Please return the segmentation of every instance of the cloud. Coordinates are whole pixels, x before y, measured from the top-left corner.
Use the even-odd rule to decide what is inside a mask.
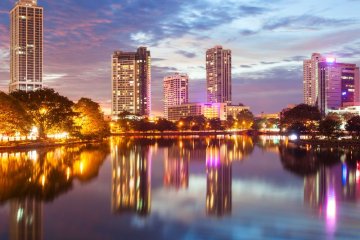
[[[327,18],[309,15],[303,15],[297,16],[286,17],[275,19],[266,23],[263,27],[264,30],[276,30],[280,29],[291,30],[315,30],[324,28],[328,28],[346,26],[357,23],[358,21],[354,19],[343,19]]]
[[[192,58],[196,57],[196,53],[186,51],[182,50],[179,50],[175,52],[186,57],[187,58]]]

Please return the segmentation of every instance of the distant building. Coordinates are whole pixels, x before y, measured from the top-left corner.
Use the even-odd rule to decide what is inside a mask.
[[[166,76],[164,79],[163,85],[164,91],[164,116],[167,120],[168,118],[168,110],[169,106],[174,106],[188,103],[189,98],[188,93],[188,83],[189,79],[187,74],[183,74],[175,73],[174,75]]]
[[[360,105],[358,106],[353,106],[345,107],[334,110],[329,110],[328,113],[335,113],[340,115],[347,114],[352,114],[360,116]]]
[[[10,16],[10,80],[9,91],[12,92],[17,90],[32,91],[43,87],[43,8],[38,6],[37,5],[37,0],[19,0],[11,11]]]
[[[226,115],[229,116],[233,116],[234,118],[241,112],[245,110],[250,110],[250,107],[248,106],[232,105],[227,105],[226,108]]]
[[[359,81],[359,67],[356,66],[356,64],[338,63],[337,64],[336,59],[331,58],[324,62],[319,62],[319,86],[318,105],[319,109],[322,114],[326,114],[332,109],[337,109],[353,103],[355,102],[359,102],[359,92],[360,88]]]
[[[139,47],[136,52],[131,52],[115,51],[112,56],[112,117],[116,116],[124,111],[127,111],[133,114],[144,115],[149,116],[151,111],[151,60],[150,51],[148,51],[146,47]]]
[[[205,117],[209,119],[215,118],[219,118],[222,120],[226,120],[226,104],[224,103],[187,103],[189,104],[185,104],[174,106],[169,106],[168,111],[168,120],[172,121],[176,121],[182,118],[185,118],[191,116],[199,116],[203,115]]]
[[[181,119],[181,118],[185,118],[191,116],[198,116],[202,115],[202,104],[200,103],[187,103],[189,104],[185,104],[174,106],[169,106],[168,109],[168,120],[173,121],[177,121]]]
[[[321,54],[317,53],[313,53],[311,59],[305,60],[304,59],[303,66],[303,89],[304,103],[312,106],[316,106],[317,105],[318,93],[318,83],[319,85],[318,76],[318,63],[321,62],[326,61],[326,60]]]
[[[232,91],[231,60],[231,50],[226,50],[221,47],[223,46],[214,46],[216,47],[207,50],[206,55],[206,68],[207,90],[207,103],[224,103],[231,104],[232,98]]]

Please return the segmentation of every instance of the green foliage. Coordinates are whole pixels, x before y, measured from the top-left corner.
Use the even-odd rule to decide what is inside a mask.
[[[9,135],[13,135],[18,132],[22,134],[28,134],[31,128],[32,121],[31,120],[22,106],[16,99],[0,91],[0,134]]]
[[[314,126],[316,126],[318,122],[321,118],[321,115],[317,107],[311,106],[305,104],[301,104],[289,110],[283,110],[283,115],[280,122],[281,128],[287,128],[287,130],[290,126],[297,125],[300,123],[305,127],[302,132],[310,131],[313,130]]]
[[[160,119],[156,122],[155,127],[155,129],[161,132],[166,131],[175,131],[177,129],[175,123],[172,122],[165,119]]]
[[[254,116],[252,112],[246,109],[242,111],[236,116],[236,122],[238,127],[242,129],[249,129],[253,126],[254,122]]]
[[[336,133],[340,130],[341,122],[341,121],[332,115],[331,115],[329,116],[328,116],[324,119],[320,121],[319,128],[319,132],[324,135],[330,138]]]
[[[99,104],[87,98],[81,98],[73,107],[75,114],[74,121],[76,129],[78,129],[80,136],[86,138],[95,138],[99,137],[100,138],[108,136],[110,132],[108,123],[104,120],[104,116],[100,108]]]
[[[347,121],[346,128],[346,130],[354,135],[358,138],[359,138],[360,134],[360,116],[355,116],[353,117]]]
[[[213,130],[217,131],[218,130],[224,130],[223,126],[222,125],[221,120],[218,118],[212,118],[214,119],[210,119],[209,122],[210,129]]]
[[[69,132],[72,130],[73,122],[73,118],[74,114],[72,109],[73,103],[72,101],[56,92],[52,89],[45,89],[47,88],[34,91],[27,92],[23,91],[17,91],[10,94],[19,101],[20,101],[24,108],[39,130],[39,136],[42,138],[46,138],[46,134],[61,132]]]

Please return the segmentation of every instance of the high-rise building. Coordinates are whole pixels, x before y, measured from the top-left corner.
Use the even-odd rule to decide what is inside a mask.
[[[174,106],[183,104],[188,103],[188,81],[189,79],[187,74],[183,74],[175,73],[174,75],[166,76],[164,79],[163,88],[164,86],[164,116],[167,120],[168,118],[168,107],[170,106]]]
[[[151,109],[151,60],[150,51],[148,51],[146,47],[139,47],[136,52],[131,52],[115,51],[112,56],[112,116],[115,117],[123,111],[127,111],[133,114],[146,115],[150,115]]]
[[[321,62],[326,61],[326,60],[321,54],[317,53],[313,53],[311,59],[304,60],[303,65],[303,87],[304,103],[312,106],[316,106],[317,105],[318,95],[318,63]]]
[[[338,109],[342,107],[354,105],[355,103],[359,102],[359,67],[356,66],[356,64],[337,63],[335,58],[328,58],[325,62],[321,62],[317,65],[319,65],[318,77],[319,85],[318,106],[321,113],[326,114],[333,109]]]
[[[207,50],[206,55],[206,68],[207,90],[207,103],[224,103],[231,104],[232,98],[232,94],[231,79],[232,81],[231,72],[231,50],[226,50],[221,47],[223,46],[214,46],[216,47]]]
[[[37,0],[19,0],[11,11],[10,14],[10,26],[11,30],[10,47],[10,81],[9,90],[10,92],[18,90],[31,91],[42,88],[43,80],[43,8],[38,6],[37,5]]]

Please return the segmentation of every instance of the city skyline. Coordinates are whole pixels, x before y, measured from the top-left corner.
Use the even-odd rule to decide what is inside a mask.
[[[205,102],[206,92],[205,51],[209,48],[219,44],[232,51],[233,59],[233,104],[240,102],[250,106],[255,113],[279,111],[289,103],[302,103],[302,61],[315,51],[341,58],[342,62],[359,63],[358,38],[360,33],[356,24],[360,20],[356,11],[358,2],[348,0],[349,4],[342,4],[334,10],[333,5],[344,1],[330,1],[315,7],[311,1],[302,1],[291,4],[279,0],[275,3],[225,1],[198,1],[191,3],[166,2],[152,3],[144,1],[133,1],[119,4],[119,1],[105,1],[94,3],[79,1],[67,1],[58,3],[45,0],[37,3],[44,7],[45,20],[44,25],[44,85],[53,88],[75,101],[84,95],[100,102],[109,114],[111,96],[109,89],[111,88],[109,60],[109,55],[116,49],[129,51],[142,45],[147,46],[152,53],[153,63],[152,91],[153,101],[153,113],[156,115],[162,112],[162,80],[165,75],[175,72],[184,72],[189,74],[190,102]],[[16,1],[1,1],[0,6],[0,89],[7,92],[9,80],[9,13]],[[133,16],[133,21],[125,21],[128,16]],[[159,9],[157,4],[163,5],[163,10]],[[144,14],[151,11],[157,14]]]

